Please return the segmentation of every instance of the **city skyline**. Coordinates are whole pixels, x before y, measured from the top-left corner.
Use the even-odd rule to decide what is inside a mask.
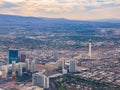
[[[68,19],[83,20],[93,20],[97,19],[114,18],[120,18],[120,11],[119,13],[120,5],[120,1],[118,0],[49,0],[51,1],[47,0],[1,0],[0,3],[0,14],[6,14],[28,16],[40,17],[57,18],[64,18]]]
[[[0,62],[0,90],[120,90],[120,11],[120,0],[0,0]]]

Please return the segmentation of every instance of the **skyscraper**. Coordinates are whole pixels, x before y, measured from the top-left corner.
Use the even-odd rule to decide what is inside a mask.
[[[70,73],[76,72],[76,60],[72,59],[71,58],[69,68],[69,72],[72,72]]]
[[[22,66],[20,62],[18,70],[18,75],[21,76],[22,76]]]
[[[12,61],[12,72],[16,72],[16,61]]]
[[[34,59],[31,63],[31,72],[35,72],[35,61]]]
[[[62,67],[62,72],[63,74],[67,74],[67,69],[65,69],[65,60],[63,60],[61,61]]]
[[[17,64],[18,60],[18,50],[9,50],[9,64],[12,64],[12,61],[15,61]]]
[[[62,60],[61,64],[62,62],[62,69],[66,68],[65,67],[65,60]]]
[[[49,77],[45,75],[44,76],[44,88],[49,88]]]
[[[44,88],[49,88],[49,77],[48,77],[45,75],[41,73],[36,73],[32,75],[32,85],[34,86],[38,86]]]
[[[30,60],[28,59],[27,58],[25,62],[26,64],[26,70],[30,70]]]
[[[59,59],[59,55],[58,51],[54,51],[53,56],[55,61],[57,61]]]
[[[89,49],[88,54],[90,60],[92,57],[92,42],[93,41],[89,40]]]
[[[21,54],[20,57],[20,62],[25,62],[26,56],[26,54]]]

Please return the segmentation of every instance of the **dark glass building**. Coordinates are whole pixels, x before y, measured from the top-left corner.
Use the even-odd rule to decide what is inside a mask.
[[[18,60],[18,50],[9,50],[9,64],[12,64],[12,61],[16,61],[17,64]]]
[[[19,58],[20,63],[21,62],[25,62],[26,58],[26,54],[21,54]]]

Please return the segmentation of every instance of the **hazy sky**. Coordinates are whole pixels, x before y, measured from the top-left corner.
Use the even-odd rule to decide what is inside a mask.
[[[120,0],[0,0],[0,14],[11,14],[16,15],[29,16],[46,17],[59,18],[76,19],[82,20],[82,19],[86,20],[89,19],[93,19],[110,18],[120,18]]]

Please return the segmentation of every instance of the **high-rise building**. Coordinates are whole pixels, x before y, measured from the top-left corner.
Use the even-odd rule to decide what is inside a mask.
[[[32,75],[32,84],[33,86],[43,86],[43,83],[40,83],[43,82],[43,79],[40,78],[40,73],[36,73]],[[42,81],[40,82],[40,81]],[[41,85],[40,85],[41,84]]]
[[[12,61],[12,72],[16,72],[16,61]]]
[[[12,64],[12,61],[16,61],[17,64],[18,60],[18,50],[9,50],[9,64]]]
[[[31,63],[31,72],[35,72],[35,61],[34,59]]]
[[[21,76],[22,76],[22,64],[19,64],[18,71],[18,75]]]
[[[92,57],[92,42],[93,41],[89,40],[89,49],[88,54],[90,60]]]
[[[54,52],[53,56],[55,61],[57,61],[59,57],[59,55],[58,51],[54,51]]]
[[[48,77],[45,75],[41,73],[36,73],[32,75],[32,85],[34,86],[38,86],[44,88],[49,88],[49,77]]]
[[[27,58],[25,62],[26,64],[26,70],[30,70],[30,60],[28,59]]]
[[[62,69],[66,68],[65,67],[65,60],[62,60]]]
[[[71,58],[69,68],[69,72],[72,72],[70,73],[76,72],[76,60],[72,59]]]
[[[67,74],[67,70],[65,68],[65,60],[62,60],[61,62],[62,68],[62,72],[63,74]]]
[[[49,88],[49,77],[45,75],[44,76],[44,88]]]
[[[21,54],[20,57],[20,62],[25,62],[26,58],[26,55],[25,54]]]

